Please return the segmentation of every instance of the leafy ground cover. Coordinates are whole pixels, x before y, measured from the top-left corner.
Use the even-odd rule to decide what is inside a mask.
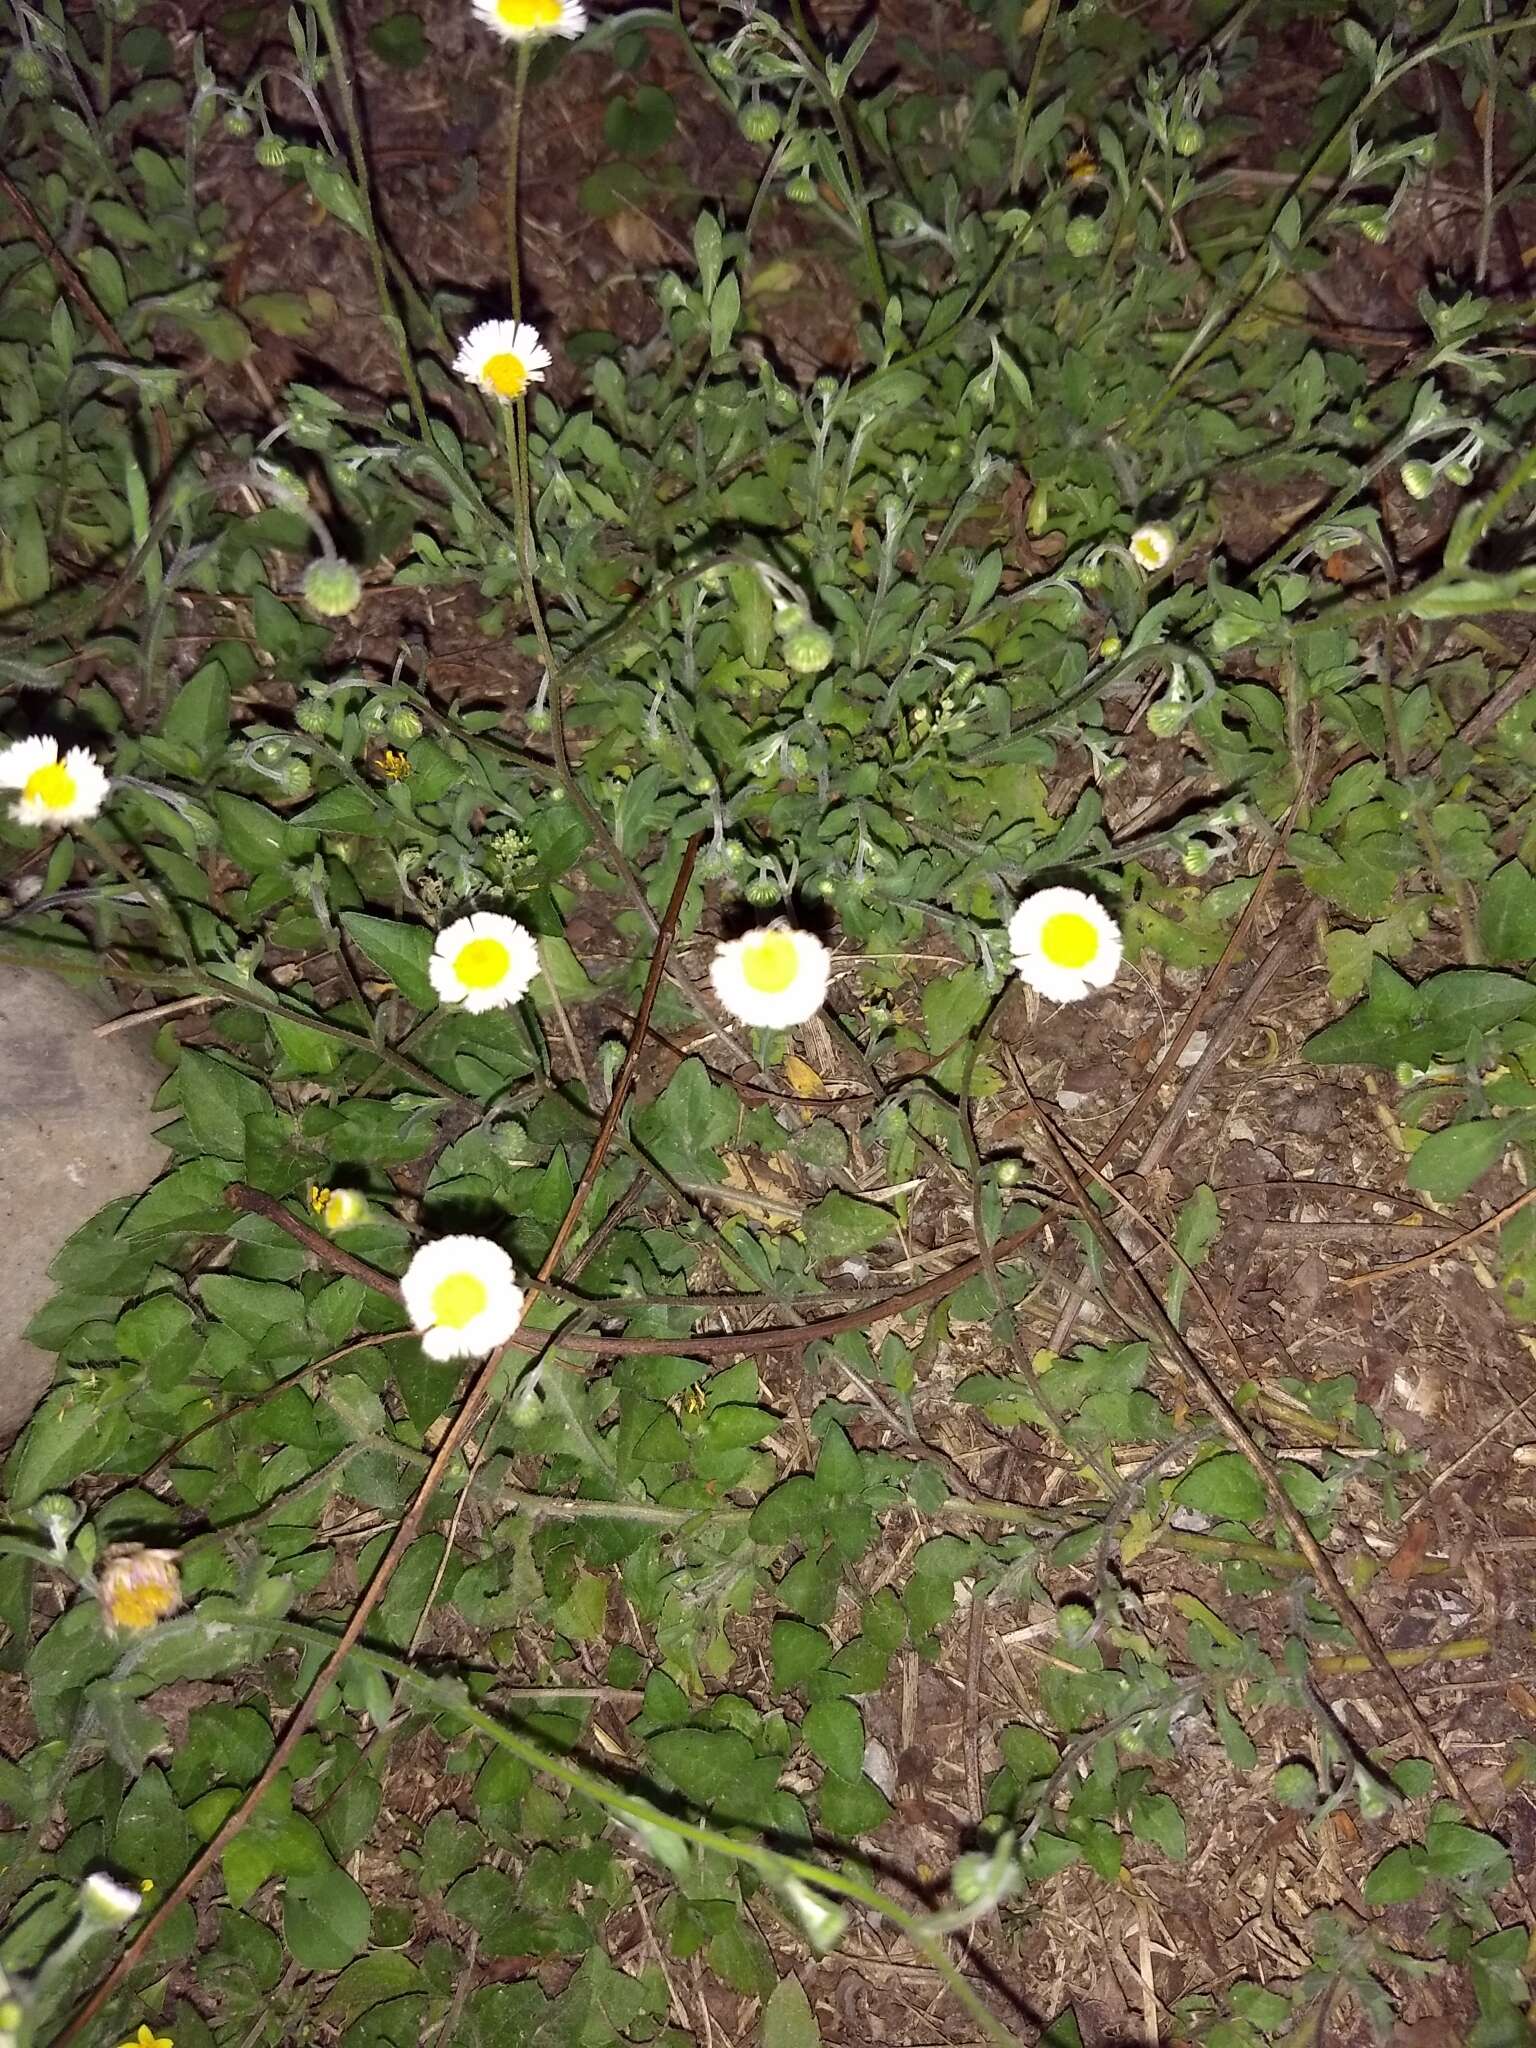
[[[1116,12],[1104,6],[606,16],[577,40],[499,41],[470,11],[238,7],[199,23],[119,0],[94,11],[17,5],[2,96],[0,666],[8,737],[85,747],[112,777],[96,815],[60,819],[53,771],[5,807],[3,960],[112,985],[164,1062],[166,1172],[64,1245],[34,1334],[60,1369],[7,1465],[0,2037],[20,2044],[823,2043],[1516,2043],[1526,2039],[1533,1510],[1525,1473],[1536,1211],[1526,1198],[1536,1097],[1531,301],[1532,21],[1505,5]],[[397,1285],[421,1243],[466,1232],[499,1242],[530,1292],[514,1343],[481,1362],[427,1355]],[[744,1027],[713,993],[716,945],[781,913],[832,949],[829,1001],[792,1032]],[[1093,894],[1124,939],[1115,984],[1063,1007],[1013,974],[1006,927],[1021,898],[1062,883]],[[514,913],[539,939],[528,999],[472,1014],[433,979],[434,935],[477,912]],[[509,315],[538,324],[549,376],[507,403],[454,370],[466,331]]]

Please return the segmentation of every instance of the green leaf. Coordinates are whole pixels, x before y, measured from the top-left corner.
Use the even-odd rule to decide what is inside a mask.
[[[803,1987],[794,1976],[780,1979],[764,2006],[762,2026],[762,2048],[822,2048],[820,2031]]]
[[[284,1892],[284,1933],[286,1945],[294,1960],[305,1969],[332,1972],[344,1969],[367,1946],[372,1916],[366,1895],[348,1873],[333,1865],[323,1872],[289,1878]]]
[[[1479,934],[1486,959],[1496,965],[1536,961],[1536,877],[1518,860],[1510,860],[1494,872],[1481,893],[1478,918]]]
[[[793,1619],[781,1618],[774,1622],[772,1632],[773,1685],[776,1692],[793,1690],[827,1665],[832,1656],[832,1644],[824,1631]]]
[[[244,1160],[246,1152],[246,1119],[248,1115],[272,1113],[272,1102],[265,1088],[225,1060],[191,1049],[182,1052],[177,1068],[177,1088],[183,1111],[201,1150],[221,1158]]]
[[[426,60],[427,50],[421,17],[409,11],[388,16],[368,30],[367,40],[374,53],[392,67],[404,70],[415,69]]]
[[[1381,1906],[1410,1901],[1421,1893],[1427,1881],[1422,1850],[1404,1845],[1393,1849],[1377,1863],[1364,1880],[1361,1893],[1369,1906]]]
[[[834,1190],[805,1213],[803,1227],[808,1255],[815,1262],[856,1257],[889,1238],[897,1228],[895,1216],[882,1207]]]
[[[1239,1452],[1217,1454],[1192,1468],[1173,1490],[1175,1502],[1219,1520],[1250,1523],[1263,1514],[1267,1498],[1259,1478]]]
[[[843,1840],[850,1840],[877,1830],[889,1816],[890,1808],[885,1796],[872,1780],[862,1773],[849,1779],[829,1772],[823,1780],[818,1796],[818,1812],[821,1823],[829,1832]]]
[[[632,99],[620,96],[610,99],[604,114],[603,131],[609,146],[621,155],[634,159],[642,159],[655,153],[671,139],[677,124],[676,107],[670,95],[659,87],[646,84],[637,88]]]
[[[1184,1263],[1173,1267],[1169,1277],[1167,1295],[1167,1312],[1175,1328],[1180,1324],[1183,1302],[1191,1278],[1185,1267],[1194,1268],[1203,1262],[1220,1231],[1222,1222],[1220,1209],[1212,1188],[1202,1183],[1181,1207],[1175,1227],[1174,1244]]]
[[[1485,1173],[1498,1164],[1508,1146],[1517,1137],[1520,1126],[1517,1120],[1482,1118],[1454,1124],[1425,1138],[1414,1152],[1406,1177],[1407,1186],[1437,1201],[1455,1201]]]
[[[63,1386],[49,1393],[32,1417],[11,1462],[8,1489],[12,1509],[27,1506],[42,1494],[65,1486],[85,1472],[105,1470],[122,1439],[127,1422],[121,1406],[106,1406],[88,1383]]]
[[[748,1526],[753,1542],[776,1548],[798,1538],[804,1543],[819,1528],[824,1504],[809,1475],[796,1474],[763,1497],[754,1510]]]
[[[1129,1816],[1133,1834],[1140,1840],[1152,1842],[1174,1863],[1183,1863],[1187,1856],[1187,1834],[1182,1816],[1173,1799],[1165,1793],[1152,1792],[1138,1795],[1132,1802]]]
[[[1428,1875],[1446,1880],[1472,1884],[1475,1888],[1491,1894],[1509,1881],[1513,1867],[1507,1850],[1496,1837],[1457,1821],[1432,1821],[1425,1830],[1424,1861]]]
[[[830,1700],[815,1704],[807,1712],[801,1726],[801,1735],[807,1745],[828,1770],[851,1781],[862,1773],[865,1745],[865,1733],[862,1718],[857,1708],[848,1700]]]
[[[230,689],[223,663],[214,659],[203,664],[177,692],[160,725],[160,738],[186,746],[200,764],[208,764],[228,739],[230,715]]]
[[[348,937],[418,1010],[427,1011],[437,1008],[437,999],[426,970],[433,948],[433,934],[423,926],[392,921],[361,912],[346,912],[340,920]]]

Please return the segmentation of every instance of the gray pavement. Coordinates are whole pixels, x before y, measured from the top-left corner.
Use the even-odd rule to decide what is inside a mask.
[[[146,1185],[162,1170],[167,1154],[150,1137],[156,1118],[149,1107],[161,1077],[146,1048],[154,1026],[98,1037],[93,1032],[106,1014],[85,995],[42,971],[0,970],[0,1243],[4,1248],[5,1285],[0,1290],[0,1444],[12,1438],[52,1379],[54,1359],[23,1341],[21,1332],[52,1291],[46,1268],[66,1239],[108,1200]]]

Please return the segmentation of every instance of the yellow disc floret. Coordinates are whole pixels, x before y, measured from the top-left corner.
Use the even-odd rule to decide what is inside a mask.
[[[511,963],[510,949],[498,939],[486,937],[473,938],[458,952],[454,964],[457,977],[465,988],[475,990],[495,987],[508,973]]]
[[[455,1330],[463,1329],[487,1308],[489,1298],[488,1291],[482,1280],[471,1272],[452,1273],[437,1283],[432,1292],[431,1305],[434,1322]]]
[[[784,931],[769,931],[752,941],[742,952],[742,974],[749,987],[761,994],[780,994],[792,985],[799,970],[799,954],[793,937]]]
[[[1094,925],[1086,918],[1073,912],[1059,912],[1049,917],[1042,928],[1040,942],[1044,957],[1055,966],[1073,969],[1081,968],[1092,962],[1099,950],[1100,940]]]

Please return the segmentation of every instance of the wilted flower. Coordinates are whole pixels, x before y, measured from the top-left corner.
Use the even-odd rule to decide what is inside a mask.
[[[137,1889],[122,1884],[100,1871],[89,1874],[82,1886],[78,1902],[82,1913],[86,1918],[103,1926],[114,1927],[125,1925],[140,1911],[143,1894]]]
[[[182,1604],[181,1582],[175,1552],[125,1544],[107,1552],[97,1580],[97,1596],[104,1617],[112,1630],[143,1631],[174,1614]]]
[[[1130,537],[1129,548],[1133,558],[1139,566],[1150,573],[1158,572],[1170,563],[1175,550],[1176,538],[1171,527],[1162,523],[1148,523],[1137,528]]]

